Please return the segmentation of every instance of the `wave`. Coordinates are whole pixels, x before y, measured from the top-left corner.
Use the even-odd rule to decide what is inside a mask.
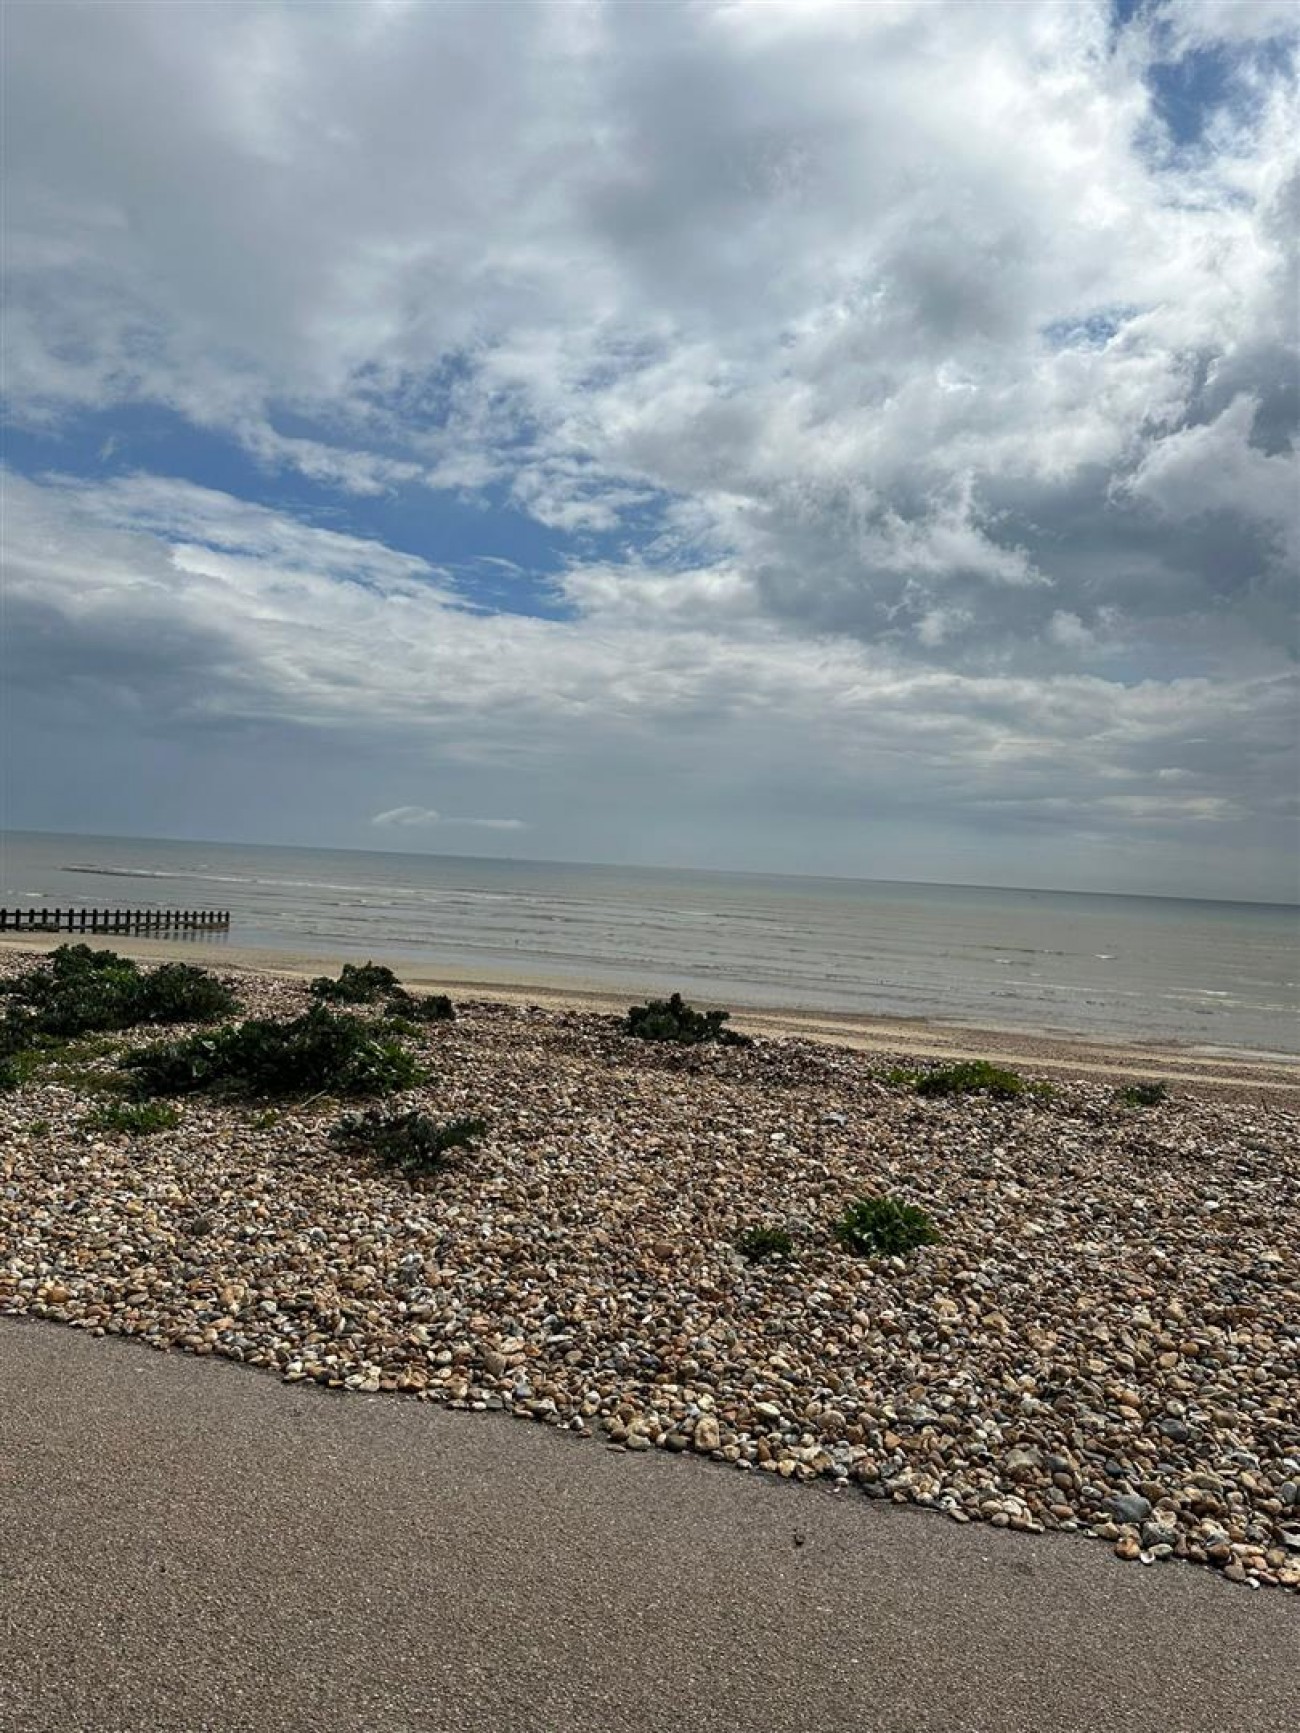
[[[61,866],[60,871],[72,874],[155,881],[192,881],[254,887],[348,892],[373,899],[378,891],[386,896],[431,896],[435,899],[447,893],[412,887],[366,884],[342,884],[333,882],[219,873],[205,870],[175,870],[107,867],[92,865]]]

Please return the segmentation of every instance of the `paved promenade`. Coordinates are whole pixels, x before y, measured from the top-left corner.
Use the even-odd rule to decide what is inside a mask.
[[[285,1387],[266,1376],[45,1325],[0,1322],[0,1728],[5,1733],[662,1733],[1251,1733],[1288,1724],[1300,1691],[1300,1605],[1281,1593],[1250,1593],[1193,1568],[1122,1565],[1098,1544],[994,1531],[656,1454],[627,1456],[498,1417],[458,1415],[407,1402]]]

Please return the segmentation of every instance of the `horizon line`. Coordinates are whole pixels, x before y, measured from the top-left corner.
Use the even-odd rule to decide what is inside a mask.
[[[855,874],[760,870],[741,868],[688,866],[648,862],[634,863],[508,855],[480,855],[404,849],[275,842],[253,842],[205,837],[178,837],[126,833],[28,829],[17,827],[0,827],[0,849],[7,836],[59,837],[86,840],[153,842],[201,846],[404,857],[413,859],[588,868],[627,872],[644,871],[764,879],[794,879],[842,884],[902,886],[919,888],[991,890],[1033,894],[1123,898],[1213,904],[1222,906],[1300,910],[1300,900],[1283,901],[1267,898],[1177,895],[1167,892],[1080,889],[1068,886],[1032,885],[920,879],[874,878]]]

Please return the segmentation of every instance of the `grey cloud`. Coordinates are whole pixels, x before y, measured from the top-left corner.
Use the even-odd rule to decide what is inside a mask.
[[[491,767],[500,797],[460,810],[521,811],[511,774],[643,778],[659,799],[689,801],[692,730],[716,738],[719,780],[754,789],[783,764],[829,811],[918,808],[1048,814],[1067,831],[1072,800],[1108,833],[1158,822],[1268,824],[1293,785],[1295,95],[1279,56],[1249,63],[1257,100],[1223,121],[1217,154],[1149,150],[1151,55],[1277,42],[1286,20],[1209,1],[1144,16],[1115,40],[1109,6],[13,8],[9,23],[6,375],[15,411],[34,421],[137,400],[168,405],[277,465],[355,494],[496,483],[540,522],[572,536],[572,565],[558,581],[577,617],[566,624],[471,618],[429,563],[161,476],[21,491],[30,533],[9,537],[19,669],[181,727],[311,728]],[[586,558],[584,537],[625,538],[626,557]],[[425,779],[384,782],[385,811]]]

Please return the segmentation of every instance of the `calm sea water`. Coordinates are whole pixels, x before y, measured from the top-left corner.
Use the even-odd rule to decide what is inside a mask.
[[[0,839],[0,905],[227,907],[233,912],[229,945],[422,964],[447,974],[596,983],[633,994],[676,987],[702,1001],[917,1016],[999,1027],[1166,1040],[1278,1053],[1300,1053],[1300,911],[1292,907],[1053,892],[487,860],[417,855],[11,833]]]

